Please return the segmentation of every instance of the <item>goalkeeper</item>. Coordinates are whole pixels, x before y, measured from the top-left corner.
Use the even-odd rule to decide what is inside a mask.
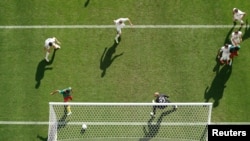
[[[159,92],[155,92],[154,94],[154,98],[155,97],[157,98],[151,102],[155,103],[170,103],[169,96],[168,96],[164,94],[160,94]],[[157,107],[159,109],[163,109],[167,107],[167,105],[154,105],[153,108],[153,112],[150,113],[151,116],[153,116],[157,113],[156,112]],[[176,105],[173,106],[175,111],[177,109],[177,105]]]

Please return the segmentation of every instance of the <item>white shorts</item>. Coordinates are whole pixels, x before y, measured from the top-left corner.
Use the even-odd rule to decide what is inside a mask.
[[[117,27],[117,33],[120,34],[122,33],[121,28]]]
[[[221,61],[226,60],[228,60],[229,62],[230,58],[230,54],[226,53],[222,53],[222,57],[220,59]]]
[[[235,38],[237,39],[231,39],[231,42],[234,46],[238,46],[236,45],[240,44],[240,42],[241,42],[239,38]],[[234,42],[233,43],[233,41],[234,41]]]
[[[243,17],[243,15],[238,15],[236,16],[235,14],[234,19],[240,21],[241,21]]]

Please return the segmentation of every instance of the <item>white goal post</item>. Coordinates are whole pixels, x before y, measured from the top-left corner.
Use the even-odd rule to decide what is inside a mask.
[[[107,141],[164,141],[207,141],[207,125],[210,124],[212,108],[212,103],[166,103],[162,104],[158,103],[84,103],[70,102],[66,103],[62,102],[49,102],[49,118],[48,137],[48,141],[98,141],[106,140]],[[157,108],[154,116],[150,115],[154,106],[167,106],[163,109]],[[73,114],[67,116],[66,108],[64,108],[69,105]],[[84,123],[84,129],[81,127]],[[176,105],[178,109],[174,109]]]

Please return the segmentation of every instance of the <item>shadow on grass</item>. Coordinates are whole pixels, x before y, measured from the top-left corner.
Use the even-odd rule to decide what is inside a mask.
[[[35,76],[36,83],[35,88],[38,89],[40,87],[41,81],[44,77],[44,74],[46,70],[51,70],[54,68],[50,67],[46,67],[52,64],[54,60],[55,56],[56,50],[54,50],[53,53],[51,60],[48,62],[47,63],[45,59],[44,59],[40,61],[37,67],[36,73]]]
[[[244,41],[249,38],[250,38],[250,28],[248,24],[248,20],[246,20],[246,25],[244,34],[242,38],[242,41]]]
[[[225,38],[223,46],[225,44],[231,44],[231,42],[230,37],[235,27],[235,23],[233,26],[228,32]]]
[[[86,0],[84,6],[85,7],[87,7],[89,4],[90,0]]]
[[[106,73],[108,67],[110,67],[110,66],[116,58],[122,55],[123,55],[123,53],[113,56],[115,54],[116,50],[116,49],[118,45],[115,41],[114,44],[109,48],[105,47],[107,48],[105,48],[100,60],[100,68],[102,71],[101,77],[104,77]]]
[[[152,124],[152,121],[155,119],[152,117],[150,118],[147,123],[147,127],[145,126],[143,127],[144,137],[139,139],[139,141],[148,141],[155,137],[158,133],[161,126],[161,123],[164,117],[177,110],[173,109],[171,110],[170,110],[163,112],[157,120],[158,121],[154,124]]]
[[[42,141],[47,141],[48,139],[48,137],[46,137],[46,138],[39,135],[37,135],[37,138]]]
[[[215,57],[216,64],[213,69],[213,72],[217,72],[215,73],[218,74],[220,69],[221,64],[222,65],[219,58],[218,57],[217,53]],[[220,50],[219,48],[218,52]],[[220,56],[222,55],[221,53]]]
[[[60,129],[65,127],[67,125],[68,121],[66,121],[67,115],[67,109],[65,105],[64,109],[64,113],[58,121],[57,128],[57,130],[61,130]]]
[[[216,72],[216,75],[212,82],[210,88],[208,85],[207,87],[204,94],[205,102],[207,102],[211,99],[213,99],[214,100],[213,107],[217,107],[219,104],[220,99],[223,97],[224,90],[226,87],[226,83],[230,77],[230,76],[232,72],[232,66],[226,65],[225,64],[217,74]]]

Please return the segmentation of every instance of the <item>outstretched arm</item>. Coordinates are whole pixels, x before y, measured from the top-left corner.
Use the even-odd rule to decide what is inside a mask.
[[[54,36],[56,43],[61,44],[59,40],[55,37]]]
[[[130,19],[128,17],[128,20],[131,26],[133,25]]]
[[[54,91],[49,94],[51,95],[55,95],[53,94],[59,93],[59,90],[54,90]]]

